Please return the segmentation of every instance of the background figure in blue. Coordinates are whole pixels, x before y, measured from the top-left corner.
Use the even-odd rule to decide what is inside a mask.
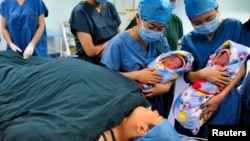
[[[241,121],[242,119],[241,124],[243,124],[250,125],[250,87],[249,89],[250,83],[250,74],[248,71],[248,73],[244,79],[241,86],[239,87],[238,91],[242,99],[242,104],[243,108],[242,110]]]
[[[184,0],[186,13],[190,21],[194,28],[194,30],[184,36],[182,43],[182,50],[188,51],[192,53],[195,59],[192,69],[184,75],[185,81],[189,83],[193,82],[197,79],[206,79],[211,82],[217,85],[226,86],[220,93],[202,105],[201,108],[206,108],[201,116],[205,118],[206,123],[202,127],[197,135],[198,136],[206,138],[208,137],[208,125],[217,124],[237,124],[239,123],[241,104],[241,100],[239,95],[237,91],[237,87],[241,84],[241,79],[245,72],[245,65],[242,66],[237,76],[229,83],[228,74],[223,72],[218,71],[206,68],[204,68],[210,54],[214,53],[217,48],[227,40],[231,40],[237,43],[245,45],[250,47],[250,37],[246,30],[242,24],[239,20],[228,18],[223,20],[220,16],[216,0]],[[175,123],[175,127],[179,133],[184,134],[190,136],[194,135],[189,131],[176,122]]]
[[[164,111],[163,107],[162,94],[166,92],[170,89],[173,84],[172,81],[166,84],[160,84],[163,77],[155,72],[154,73],[154,69],[144,68],[160,54],[166,52],[170,50],[168,45],[167,40],[163,33],[170,16],[170,4],[169,0],[140,0],[139,5],[139,13],[136,14],[136,19],[137,25],[125,31],[119,33],[118,35],[111,39],[101,58],[101,63],[105,65],[109,69],[119,72],[125,76],[133,80],[148,84],[154,85],[152,89],[148,90],[143,90],[144,95],[149,99],[152,105],[152,109],[157,109],[160,114],[163,115]]]
[[[45,5],[42,0],[3,0],[1,4],[1,13],[2,17],[1,18],[3,36],[7,43],[7,50],[11,50],[20,52],[23,54],[23,58],[26,59],[33,55],[36,56],[48,57],[47,39],[45,23],[45,19],[48,15],[48,11]]]
[[[114,5],[106,0],[85,0],[76,5],[73,10],[69,21],[70,23],[71,31],[75,37],[76,47],[76,54],[80,58],[95,64],[100,64],[100,57],[103,51],[106,47],[109,40],[117,34],[120,30],[119,26],[121,22],[119,15]]]

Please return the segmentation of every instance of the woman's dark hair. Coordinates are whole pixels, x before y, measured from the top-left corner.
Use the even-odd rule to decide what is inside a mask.
[[[243,24],[247,31],[250,33],[250,19],[249,17],[248,21],[247,21]]]

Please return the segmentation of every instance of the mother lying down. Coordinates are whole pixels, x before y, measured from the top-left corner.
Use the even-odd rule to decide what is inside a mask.
[[[141,94],[141,88],[137,83],[119,74],[102,67],[94,65],[84,61],[72,58],[56,58],[49,60],[35,56],[25,60],[17,53],[10,51],[0,51],[0,140],[3,141],[67,141],[106,141],[110,141],[114,140],[118,141],[141,140],[152,140],[155,138],[162,140],[176,141],[180,140],[180,136],[166,119],[162,117],[155,111],[149,109],[150,104]]]

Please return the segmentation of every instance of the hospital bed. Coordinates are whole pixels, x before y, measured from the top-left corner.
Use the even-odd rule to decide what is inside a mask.
[[[98,138],[101,133],[106,130],[121,122],[124,117],[128,115],[134,108],[140,105],[148,107],[148,103],[141,94],[140,87],[134,82],[118,73],[114,72],[102,67],[94,65],[76,58],[67,58],[61,57],[50,59],[50,60],[34,56],[26,60],[22,59],[21,55],[12,51],[0,51],[0,141],[93,141]]]
[[[33,56],[27,60],[23,59],[21,55],[10,50],[8,51],[0,51],[0,141],[94,141],[106,130],[121,122],[125,116],[129,115],[136,106],[150,106],[149,103],[141,93],[141,88],[137,83],[123,76],[116,72],[111,71],[107,69],[84,61],[76,58],[69,58],[61,57],[49,59]],[[194,141],[194,139],[183,136],[181,141]]]

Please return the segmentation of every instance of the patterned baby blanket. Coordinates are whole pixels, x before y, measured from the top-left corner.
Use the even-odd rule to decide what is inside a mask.
[[[204,119],[200,117],[202,113],[205,109],[201,109],[200,106],[214,96],[220,93],[220,92],[223,88],[219,87],[216,85],[204,79],[200,79],[198,80],[197,80],[192,84],[186,87],[182,92],[177,98],[175,101],[174,105],[173,110],[174,115],[177,121],[184,127],[191,130],[191,132],[195,135],[197,134],[200,128],[204,123]],[[250,48],[234,42],[230,40],[228,40],[222,44],[209,58],[206,67],[213,68],[215,68],[214,64],[213,66],[213,61],[216,56],[219,52],[220,50],[228,48],[230,52],[230,57],[228,65],[221,69],[221,71],[227,72],[231,75],[230,77],[231,81],[236,75],[240,68],[245,62],[250,53]]]

